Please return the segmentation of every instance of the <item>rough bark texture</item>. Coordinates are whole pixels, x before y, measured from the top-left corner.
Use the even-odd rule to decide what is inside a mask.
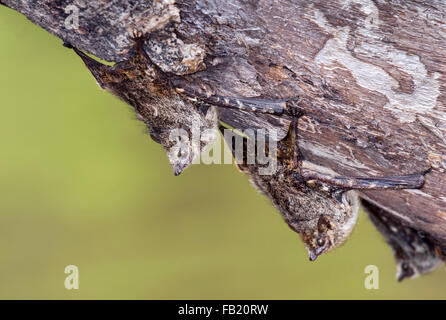
[[[301,96],[300,105],[307,113],[299,122],[300,133],[299,144],[306,159],[331,168],[344,175],[388,175],[420,172],[432,166],[433,171],[427,175],[425,186],[420,190],[386,191],[366,191],[362,196],[390,212],[405,224],[426,233],[440,244],[446,245],[446,4],[443,0],[420,1],[416,0],[257,0],[152,0],[93,1],[1,0],[4,4],[22,13],[35,23],[74,46],[105,60],[117,62],[127,59],[131,53],[132,43],[130,35],[136,31],[147,36],[144,47],[153,62],[166,73],[188,76],[215,88],[222,94],[279,98]],[[222,120],[240,129],[251,115],[231,110],[221,112]],[[274,125],[282,128],[283,135],[289,119],[255,115],[259,127]],[[73,7],[79,9],[78,27],[73,29]]]

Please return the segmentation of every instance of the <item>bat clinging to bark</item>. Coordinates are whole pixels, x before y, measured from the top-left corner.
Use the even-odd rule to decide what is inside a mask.
[[[179,174],[195,160],[208,145],[212,144],[218,134],[218,114],[217,107],[280,115],[285,114],[291,115],[295,109],[288,104],[297,99],[275,99],[241,98],[219,95],[207,87],[190,82],[179,76],[167,74],[159,69],[149,58],[142,47],[141,39],[136,38],[134,54],[131,59],[117,63],[113,66],[102,64],[69,44],[63,43],[66,47],[71,48],[78,54],[97,81],[101,88],[106,90],[133,106],[139,119],[147,125],[152,139],[163,146],[174,169],[175,176]],[[195,146],[192,136],[194,130],[198,130],[200,141]],[[206,131],[205,135],[200,133]]]
[[[306,161],[300,161],[297,140],[297,117],[292,123],[288,136],[278,143],[277,154],[277,171],[271,175],[259,175],[258,164],[249,164],[245,161],[248,157],[248,148],[244,148],[244,155],[243,162],[238,164],[239,168],[244,172],[248,174],[253,184],[264,194],[269,197],[274,206],[278,209],[291,229],[299,234],[308,251],[310,260],[314,261],[320,255],[333,249],[344,243],[352,231],[357,219],[360,203],[359,197],[355,189],[373,189],[378,190],[412,188],[420,188],[424,182],[424,173],[398,176],[361,178],[345,177],[339,176],[331,170]],[[226,141],[234,154],[234,141],[231,139]]]

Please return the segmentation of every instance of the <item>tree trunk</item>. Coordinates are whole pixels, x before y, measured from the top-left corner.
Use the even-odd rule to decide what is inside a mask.
[[[63,40],[84,51],[105,60],[116,62],[128,59],[132,51],[131,36],[135,31],[147,35],[148,56],[166,73],[186,76],[215,88],[222,94],[248,97],[261,96],[272,98],[300,97],[299,105],[307,112],[299,121],[299,144],[305,159],[331,168],[340,174],[358,176],[407,174],[421,172],[432,166],[422,190],[364,191],[361,196],[389,212],[404,224],[426,233],[442,246],[446,247],[446,4],[443,0],[422,1],[416,0],[224,0],[152,0],[90,0],[57,1],[43,0],[0,0],[7,6],[22,13],[32,21]],[[221,120],[240,128],[252,115],[234,110],[222,110]],[[259,128],[271,125],[282,128],[281,138],[290,119],[255,115]],[[163,52],[163,43],[174,43],[175,52]]]

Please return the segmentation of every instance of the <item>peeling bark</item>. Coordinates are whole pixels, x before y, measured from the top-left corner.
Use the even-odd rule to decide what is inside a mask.
[[[432,167],[422,190],[384,191],[368,191],[361,193],[364,198],[387,211],[406,225],[428,234],[432,241],[445,247],[446,243],[446,1],[392,0],[292,0],[245,0],[209,1],[197,0],[111,1],[97,0],[93,1],[1,0],[5,5],[22,13],[32,21],[58,37],[78,48],[105,60],[116,62],[128,59],[132,53],[132,34],[146,34],[144,49],[154,63],[165,72],[176,75],[187,75],[191,79],[210,86],[222,94],[248,97],[259,96],[274,98],[301,97],[299,104],[307,113],[299,122],[299,144],[305,159],[330,168],[343,175],[366,176],[416,173]],[[221,119],[234,127],[243,128],[246,122],[257,122],[259,127],[281,127],[282,139],[290,120],[267,115],[255,115],[232,110],[221,110]],[[79,14],[78,21],[73,16],[77,9]]]

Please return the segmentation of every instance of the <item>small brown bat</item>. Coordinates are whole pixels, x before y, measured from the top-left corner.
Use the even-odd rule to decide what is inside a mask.
[[[173,167],[175,176],[179,174],[195,160],[207,146],[213,143],[218,134],[218,112],[216,107],[226,108],[278,115],[286,114],[291,116],[295,109],[288,102],[294,101],[298,98],[288,99],[239,98],[219,95],[207,87],[198,84],[192,83],[181,77],[164,73],[149,58],[142,47],[142,39],[136,37],[134,54],[130,60],[117,63],[112,67],[99,62],[67,43],[63,45],[71,48],[78,54],[97,81],[101,88],[105,89],[134,107],[139,119],[145,123],[153,140],[161,144],[166,151],[169,160]],[[193,130],[197,130],[200,139],[198,146],[194,145],[193,136]],[[203,131],[208,133],[202,136]]]
[[[420,188],[424,182],[424,173],[398,176],[361,178],[345,177],[339,176],[331,170],[306,161],[300,161],[297,146],[297,117],[292,123],[287,137],[278,143],[277,154],[277,171],[271,175],[259,175],[258,164],[246,164],[247,155],[246,140],[245,138],[244,161],[238,165],[242,171],[248,174],[253,184],[272,201],[273,205],[278,209],[291,229],[299,234],[309,253],[309,258],[312,262],[320,255],[341,245],[348,237],[352,231],[357,219],[360,203],[358,195],[354,189],[373,189],[380,190],[389,189]],[[234,154],[235,143],[231,138],[227,143]],[[225,130],[221,126],[220,130]]]
[[[370,219],[392,249],[397,265],[397,272],[396,277],[399,282],[407,278],[414,278],[432,271],[441,264],[441,260],[438,256],[436,245],[428,238],[418,231],[404,224],[385,210],[362,198],[362,203]]]
[[[73,49],[82,59],[97,81],[101,88],[105,89],[134,107],[138,117],[146,124],[153,140],[161,144],[166,151],[169,160],[173,167],[175,176],[179,174],[191,164],[195,157],[199,157],[201,150],[213,142],[217,135],[213,136],[207,136],[207,140],[201,140],[198,150],[192,146],[191,132],[194,126],[200,130],[216,128],[217,124],[217,112],[215,107],[199,108],[188,100],[179,95],[169,83],[168,78],[148,59],[139,46],[136,46],[135,53],[130,60],[117,63],[113,66],[104,65],[68,44],[63,45]],[[179,141],[181,135],[171,136],[172,131],[183,129],[189,135]]]

